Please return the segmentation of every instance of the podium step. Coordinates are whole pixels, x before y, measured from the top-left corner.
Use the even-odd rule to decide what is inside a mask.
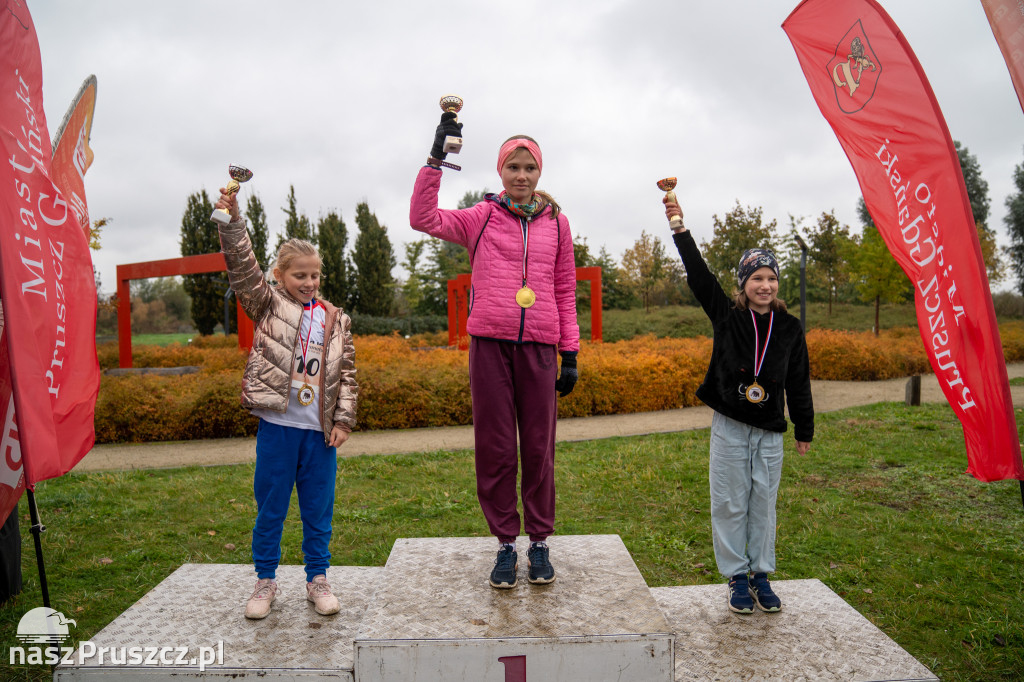
[[[772,581],[773,588],[782,600],[783,609],[776,613],[755,612],[746,616],[732,613],[727,608],[727,589],[725,585],[653,588],[651,592],[676,631],[675,652],[675,682],[726,680],[830,680],[849,682],[938,681],[936,676],[819,580]]]
[[[88,641],[91,646],[80,643],[72,665],[61,664],[55,669],[54,682],[91,681],[112,678],[153,680],[190,678],[231,679],[248,676],[264,680],[336,680],[354,682],[352,645],[356,630],[384,570],[378,567],[330,567],[328,578],[343,607],[339,615],[326,617],[317,614],[306,598],[303,566],[280,566],[276,575],[281,590],[268,616],[260,621],[244,618],[245,605],[256,581],[252,565],[208,564],[184,564]],[[203,647],[208,655],[211,646],[215,654],[214,662],[198,669]],[[141,663],[131,665],[133,650],[140,650]],[[108,648],[102,660],[98,654],[101,647]],[[113,651],[116,663],[111,663],[109,652]]]
[[[513,589],[494,589],[487,582],[498,548],[494,538],[460,538],[402,539],[396,540],[376,596],[366,614],[355,641],[355,671],[358,682],[392,682],[416,680],[523,682],[530,680],[573,682],[672,680],[672,637],[670,627],[620,538],[615,535],[596,536],[558,536],[550,539],[550,556],[556,572],[555,583],[534,586],[527,581],[527,540],[518,543],[519,584]]]

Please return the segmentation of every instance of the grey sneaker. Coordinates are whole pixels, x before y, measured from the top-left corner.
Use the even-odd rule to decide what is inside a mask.
[[[275,579],[265,578],[257,580],[255,588],[247,603],[245,611],[245,617],[251,619],[263,619],[268,615],[271,609],[271,605],[280,591]]]
[[[313,580],[306,583],[307,599],[314,604],[314,610],[321,615],[330,615],[338,613],[340,609],[340,602],[332,592],[324,574],[314,576]]]

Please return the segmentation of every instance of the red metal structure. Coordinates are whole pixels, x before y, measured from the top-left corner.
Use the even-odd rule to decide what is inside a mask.
[[[129,282],[134,279],[200,274],[226,271],[226,263],[222,253],[213,253],[162,260],[120,265],[116,267],[118,309],[119,367],[132,368],[131,315],[131,306]],[[240,348],[247,350],[251,348],[253,336],[253,324],[238,305],[238,336]]]
[[[449,346],[456,346],[461,350],[468,349],[469,336],[466,329],[468,317],[468,297],[471,280],[471,274],[462,274],[448,281],[448,314]],[[591,341],[602,341],[602,310],[601,267],[597,266],[576,267],[576,281],[589,281],[591,300]]]

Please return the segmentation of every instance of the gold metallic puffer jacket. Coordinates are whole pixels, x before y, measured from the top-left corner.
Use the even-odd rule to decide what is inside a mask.
[[[281,412],[286,411],[291,390],[291,367],[298,338],[303,306],[282,289],[276,289],[267,282],[255,258],[247,232],[245,218],[240,219],[219,227],[221,244],[227,265],[230,283],[244,311],[255,322],[253,343],[243,375],[241,403],[246,408],[264,408]],[[326,441],[335,424],[348,432],[355,428],[358,387],[355,377],[355,354],[351,332],[351,319],[334,305],[320,299],[326,310],[323,368],[319,380],[320,415]]]

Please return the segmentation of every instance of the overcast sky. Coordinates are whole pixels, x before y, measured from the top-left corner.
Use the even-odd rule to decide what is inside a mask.
[[[785,231],[791,214],[809,224],[828,210],[859,233],[855,207],[860,193],[848,159],[815,104],[781,24],[798,0],[743,0],[736,2],[597,0],[294,2],[176,2],[28,0],[42,51],[45,109],[51,137],[86,76],[97,75],[98,93],[91,143],[96,158],[85,179],[91,218],[111,217],[95,259],[105,292],[116,288],[116,265],[180,256],[179,231],[187,196],[204,188],[212,195],[226,182],[228,163],[247,165],[255,176],[241,191],[261,196],[274,234],[282,230],[287,187],[294,185],[300,210],[312,219],[337,210],[354,233],[355,206],[365,200],[388,231],[400,263],[405,243],[421,237],[407,223],[412,183],[431,146],[442,94],[463,96],[464,149],[455,160],[463,171],[445,170],[440,205],[453,209],[466,191],[500,190],[495,151],[506,137],[522,132],[537,138],[545,155],[540,186],[560,200],[575,235],[583,235],[594,251],[605,245],[617,260],[644,229],[670,242],[656,179],[676,175],[687,224],[700,242],[711,238],[712,215],[722,217],[736,205],[759,207]],[[906,36],[930,80],[950,130],[978,159],[993,204],[989,223],[1007,245],[1003,220],[1014,167],[1024,161],[1024,114],[979,1],[886,0],[882,4]]]

